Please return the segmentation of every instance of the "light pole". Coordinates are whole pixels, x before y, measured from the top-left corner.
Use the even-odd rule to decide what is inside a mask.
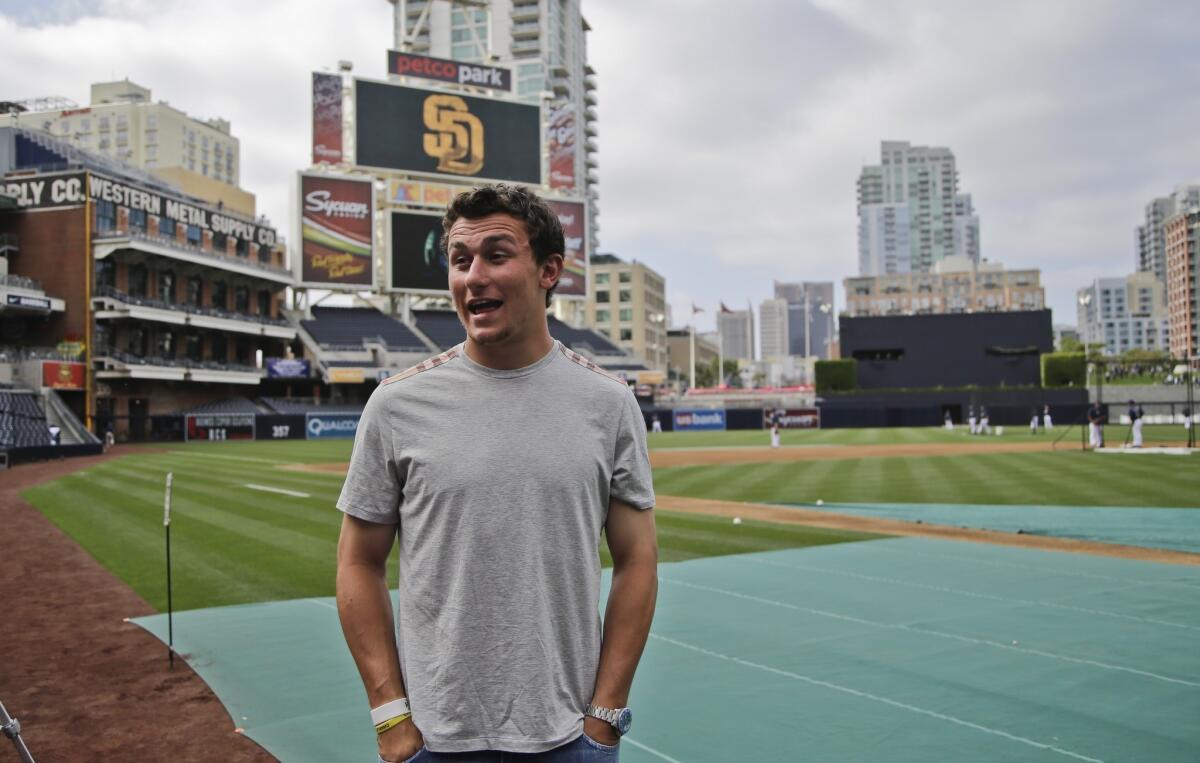
[[[826,355],[826,360],[831,359],[832,333],[832,318],[831,314],[833,309],[832,303],[820,303],[819,310],[826,316],[827,320]]]
[[[1089,351],[1089,337],[1088,326],[1090,322],[1090,304],[1092,300],[1092,294],[1090,290],[1078,296],[1078,303],[1083,308],[1082,323],[1085,363],[1085,386],[1089,385],[1087,376],[1090,371],[1090,366],[1088,365]]]

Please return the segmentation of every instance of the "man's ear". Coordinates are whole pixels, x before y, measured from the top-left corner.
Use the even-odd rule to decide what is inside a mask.
[[[556,253],[550,255],[541,267],[539,284],[541,288],[549,290],[557,284],[565,268],[564,258],[562,254]]]

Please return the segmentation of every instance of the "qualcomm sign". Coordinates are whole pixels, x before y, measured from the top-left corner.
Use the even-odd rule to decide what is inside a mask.
[[[726,430],[726,413],[724,409],[702,409],[698,410],[674,410],[674,427],[675,431],[688,430]]]
[[[339,414],[318,414],[308,413],[306,424],[307,439],[351,438],[355,437],[360,415],[355,413]]]

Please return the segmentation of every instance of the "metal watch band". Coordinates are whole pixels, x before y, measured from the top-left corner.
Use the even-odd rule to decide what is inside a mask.
[[[618,716],[618,710],[614,709],[605,708],[589,704],[585,711],[586,715],[594,717],[604,721],[612,725],[616,724]]]

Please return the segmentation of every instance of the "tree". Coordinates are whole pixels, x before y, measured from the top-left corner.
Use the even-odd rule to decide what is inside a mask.
[[[1068,336],[1063,336],[1060,342],[1060,346],[1058,352],[1065,354],[1075,354],[1084,352],[1084,347],[1082,341],[1076,337]]]

